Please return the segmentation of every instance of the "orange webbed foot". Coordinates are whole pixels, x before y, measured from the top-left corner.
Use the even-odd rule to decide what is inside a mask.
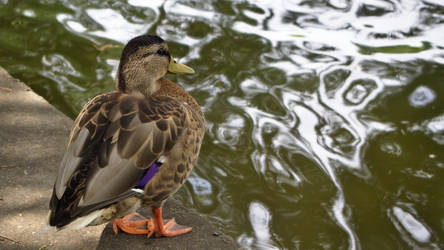
[[[168,220],[165,224],[163,223],[162,212],[162,207],[158,207],[160,208],[153,208],[152,210],[154,217],[154,230],[153,230],[156,236],[157,237],[166,236],[164,237],[169,237],[181,235],[189,232],[193,229],[190,227],[183,226],[176,223],[174,219],[172,219]],[[153,234],[151,233],[152,234],[147,236],[149,237]]]
[[[157,225],[155,221],[153,225],[154,227],[153,233],[152,231],[147,237],[151,237],[154,233],[156,237],[162,237],[160,236],[169,237],[176,236],[184,234],[189,232],[193,229],[190,227],[183,226],[175,222],[175,219],[168,219],[170,220],[166,220],[166,222],[162,227],[158,226]]]
[[[129,234],[148,234],[153,231],[152,221],[151,219],[147,219],[141,215],[137,213],[132,213],[127,215],[121,219],[117,219],[112,221],[114,234],[118,234],[119,229]],[[151,225],[151,231],[150,228],[150,223]]]

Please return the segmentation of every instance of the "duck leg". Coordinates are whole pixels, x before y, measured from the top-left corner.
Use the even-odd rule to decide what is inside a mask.
[[[156,236],[157,237],[164,236],[168,237],[181,235],[191,231],[193,229],[190,227],[188,227],[177,224],[174,219],[168,220],[165,224],[163,223],[162,212],[162,207],[158,207],[160,208],[153,208],[152,211],[154,218],[154,232]],[[150,232],[147,237],[149,237],[154,233]]]

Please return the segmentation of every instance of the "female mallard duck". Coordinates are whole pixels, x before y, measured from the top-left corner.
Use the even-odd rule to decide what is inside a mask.
[[[181,187],[189,175],[198,156],[205,130],[204,116],[196,100],[182,88],[163,77],[167,72],[176,73],[194,73],[194,70],[173,60],[163,39],[157,36],[143,35],[129,41],[122,53],[116,79],[117,91],[98,95],[86,104],[76,119],[70,135],[62,162],[59,168],[52,195],[48,220],[49,225],[58,229],[79,228],[113,221],[113,228],[116,233],[120,229],[129,233],[162,236],[173,236],[190,232],[191,228],[178,225],[172,220],[164,224],[162,217],[162,203]],[[135,212],[140,206],[151,206],[154,219],[129,220],[132,217],[140,217]]]

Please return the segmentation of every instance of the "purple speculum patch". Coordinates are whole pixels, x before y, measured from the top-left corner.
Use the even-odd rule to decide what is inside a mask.
[[[158,171],[160,165],[155,162],[153,162],[142,178],[136,186],[136,188],[143,188]]]

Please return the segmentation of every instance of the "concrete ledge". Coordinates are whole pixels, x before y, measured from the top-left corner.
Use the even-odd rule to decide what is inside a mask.
[[[61,159],[72,121],[44,100],[23,83],[11,77],[4,69],[0,67],[0,249],[135,249],[236,249],[240,247],[229,237],[221,234],[205,219],[192,210],[185,208],[177,201],[173,199],[169,200],[164,208],[164,218],[170,218],[175,217],[178,223],[194,227],[192,232],[182,236],[170,238],[147,239],[143,236],[127,235],[123,233],[114,236],[110,225],[103,225],[75,231],[61,232],[40,232],[45,224],[49,200],[58,165]],[[150,218],[151,214],[149,207],[138,212]]]

